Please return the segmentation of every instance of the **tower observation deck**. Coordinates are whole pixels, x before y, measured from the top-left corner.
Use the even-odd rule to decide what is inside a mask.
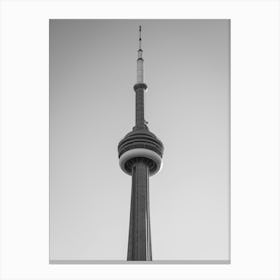
[[[161,141],[149,130],[144,117],[144,94],[148,86],[144,82],[144,62],[143,57],[141,27],[139,25],[139,43],[137,63],[137,78],[134,86],[136,106],[135,115],[135,125],[132,130],[119,142],[118,149],[119,163],[121,168],[124,172],[132,177],[131,203],[130,210],[129,234],[127,260],[130,261],[152,261],[151,231],[150,220],[149,197],[149,177],[160,171],[162,165],[163,145]]]

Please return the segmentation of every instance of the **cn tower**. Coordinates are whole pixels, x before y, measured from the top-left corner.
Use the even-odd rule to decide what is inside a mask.
[[[163,147],[162,143],[149,129],[144,117],[144,94],[147,90],[147,86],[144,82],[143,52],[142,47],[141,26],[139,26],[139,43],[137,63],[137,80],[134,86],[136,106],[135,115],[135,125],[132,130],[119,142],[118,149],[119,163],[121,168],[124,172],[132,177],[131,201],[130,210],[129,236],[127,258],[128,261],[152,261],[151,228],[150,224],[149,189],[149,177],[154,175],[160,171],[162,165]]]

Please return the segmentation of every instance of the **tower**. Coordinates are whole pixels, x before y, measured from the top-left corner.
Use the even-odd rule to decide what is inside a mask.
[[[143,56],[141,30],[141,26],[139,26],[139,43],[137,63],[137,80],[134,86],[136,106],[135,117],[135,125],[132,130],[119,142],[118,149],[119,163],[121,168],[124,172],[132,177],[131,201],[130,212],[129,234],[127,260],[130,261],[152,261],[151,232],[150,221],[149,198],[149,177],[155,175],[160,169],[162,164],[163,146],[162,142],[149,130],[144,117],[144,93],[146,92],[147,86],[144,82]]]

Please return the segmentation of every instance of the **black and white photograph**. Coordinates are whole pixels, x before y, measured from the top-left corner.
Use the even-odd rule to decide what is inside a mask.
[[[110,262],[123,263],[129,261],[163,263],[230,263],[230,257],[230,137],[230,20],[66,20],[52,19],[50,23],[50,160],[50,263],[87,263]]]
[[[0,8],[0,279],[11,280],[246,280],[280,280],[280,233],[279,158],[280,24],[280,0],[149,0],[65,0],[61,1],[1,0]]]

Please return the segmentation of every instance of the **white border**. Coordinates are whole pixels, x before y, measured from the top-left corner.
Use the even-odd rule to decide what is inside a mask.
[[[278,116],[279,108],[279,1],[260,1],[123,1],[20,1],[1,1],[1,168],[1,279],[268,279],[279,279],[279,169],[279,120]],[[232,202],[231,235],[231,265],[48,265],[48,18],[144,18],[148,18],[231,18],[232,81],[231,96],[231,195]]]

